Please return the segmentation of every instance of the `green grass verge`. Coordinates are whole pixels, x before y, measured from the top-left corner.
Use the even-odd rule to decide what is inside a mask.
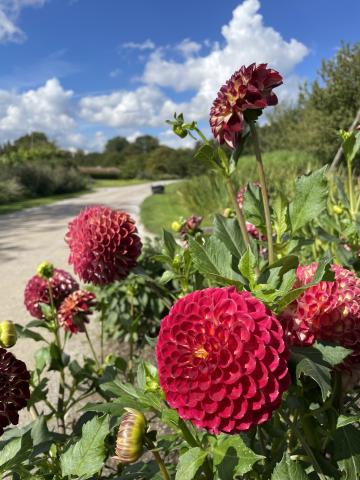
[[[171,231],[171,223],[179,217],[183,216],[186,217],[190,216],[192,212],[183,205],[182,199],[179,193],[179,188],[183,182],[177,182],[165,186],[165,194],[153,194],[145,199],[141,206],[141,221],[147,230],[161,236],[163,228]]]
[[[138,184],[149,183],[150,181],[151,180],[133,179],[95,179],[93,184],[93,188],[100,188],[119,187]]]
[[[30,208],[47,205],[63,200],[63,199],[74,198],[82,195],[91,192],[91,190],[83,190],[85,191],[43,197],[27,199],[7,204],[0,205],[0,215],[14,212]],[[92,190],[99,188],[114,187],[119,187],[144,183],[149,182],[149,180],[140,180],[136,179],[124,180],[106,180],[103,179],[99,180],[95,180],[92,186]]]

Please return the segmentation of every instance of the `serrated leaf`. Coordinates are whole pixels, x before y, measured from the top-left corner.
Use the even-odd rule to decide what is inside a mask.
[[[214,149],[210,145],[206,144],[203,144],[197,151],[194,156],[195,159],[200,161],[211,168],[216,171],[219,169],[219,165],[216,163]]]
[[[253,288],[256,282],[256,270],[255,272],[256,264],[256,257],[252,252],[250,246],[245,253],[241,258],[239,264],[239,270],[242,276],[249,281],[250,288]]]
[[[325,343],[316,342],[312,347],[320,351],[322,356],[324,360],[332,366],[338,365],[344,361],[346,357],[352,353],[352,350],[340,346],[323,344]]]
[[[319,386],[321,390],[322,396],[324,402],[328,396],[331,392],[331,370],[327,367],[318,363],[313,362],[310,358],[304,358],[297,364],[296,369],[296,376],[299,381],[302,374],[312,378]]]
[[[358,480],[360,477],[360,431],[351,425],[348,425],[337,430],[334,437],[335,459],[337,461],[341,471],[345,474],[344,479],[349,480]]]
[[[284,454],[284,455],[280,463],[277,464],[271,476],[271,480],[306,480],[309,478],[306,474],[302,466],[297,462],[293,461],[289,458],[288,454]]]
[[[311,221],[315,219],[326,209],[328,192],[326,173],[327,166],[325,166],[320,169],[307,176],[303,176],[298,179],[295,186],[294,198],[289,207],[289,215],[292,231],[293,233]]]
[[[13,466],[23,461],[29,457],[32,446],[32,442],[30,430],[20,437],[15,438],[6,443],[5,446],[0,449],[0,474],[11,470]]]
[[[218,480],[226,480],[234,478],[237,475],[243,475],[251,470],[254,464],[263,458],[262,456],[258,455],[248,448],[240,436],[232,436],[223,434],[217,437],[217,441],[212,450],[213,452],[213,460],[214,466]]]
[[[196,241],[189,237],[189,246],[190,252],[194,265],[203,275],[207,276],[221,284],[233,284],[241,287],[240,280],[241,277],[232,270],[231,265],[232,259],[230,251],[215,237],[209,237],[203,246]]]
[[[274,215],[274,227],[277,235],[280,239],[286,233],[287,229],[287,218],[288,212],[286,199],[281,194],[277,196],[272,204]]]
[[[95,417],[83,426],[81,439],[65,451],[60,458],[62,475],[82,477],[84,480],[89,478],[101,469],[104,463],[106,450],[104,441],[109,432],[109,424],[107,415],[100,417]]]
[[[245,252],[245,248],[240,229],[237,219],[233,218],[226,218],[221,215],[217,214],[214,219],[214,235],[226,246],[233,256],[240,259],[244,252]]]
[[[207,456],[207,452],[198,447],[195,447],[190,449],[184,454],[180,456],[175,478],[175,480],[194,480],[196,474],[199,469],[203,464]]]
[[[170,258],[173,259],[175,255],[177,247],[177,244],[172,234],[166,230],[164,228],[163,233],[163,240],[166,251]]]
[[[244,197],[244,203],[243,207],[244,215],[247,220],[252,223],[257,227],[265,225],[265,217],[261,191],[260,187],[257,186],[252,183],[249,183]]]

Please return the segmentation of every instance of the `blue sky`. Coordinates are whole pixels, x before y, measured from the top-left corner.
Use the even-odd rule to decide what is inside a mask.
[[[283,73],[286,82],[278,93],[282,101],[290,101],[295,98],[299,82],[314,79],[321,60],[333,56],[342,41],[351,42],[359,41],[360,2],[356,0],[244,0],[197,0],[176,2],[161,0],[139,0],[128,2],[121,0],[0,0],[0,143],[36,129],[44,131],[61,145],[68,148],[101,149],[108,138],[118,134],[133,138],[142,133],[156,134],[162,143],[177,146],[177,139],[171,136],[163,122],[175,111],[184,110],[188,118],[195,119],[205,126],[210,105],[218,89],[228,76],[243,63],[266,61]]]

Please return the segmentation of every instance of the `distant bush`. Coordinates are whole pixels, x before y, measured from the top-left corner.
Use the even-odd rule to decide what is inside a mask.
[[[20,200],[24,197],[24,187],[15,179],[9,179],[7,180],[0,180],[0,204],[5,204],[13,202]]]
[[[113,167],[90,166],[80,166],[79,169],[80,173],[90,176],[91,178],[98,179],[117,179],[121,177],[121,172],[119,168]]]

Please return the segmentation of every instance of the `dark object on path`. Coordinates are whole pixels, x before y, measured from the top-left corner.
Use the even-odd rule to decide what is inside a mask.
[[[165,190],[165,189],[164,185],[158,184],[160,185],[152,185],[151,188],[153,194],[163,194]]]

